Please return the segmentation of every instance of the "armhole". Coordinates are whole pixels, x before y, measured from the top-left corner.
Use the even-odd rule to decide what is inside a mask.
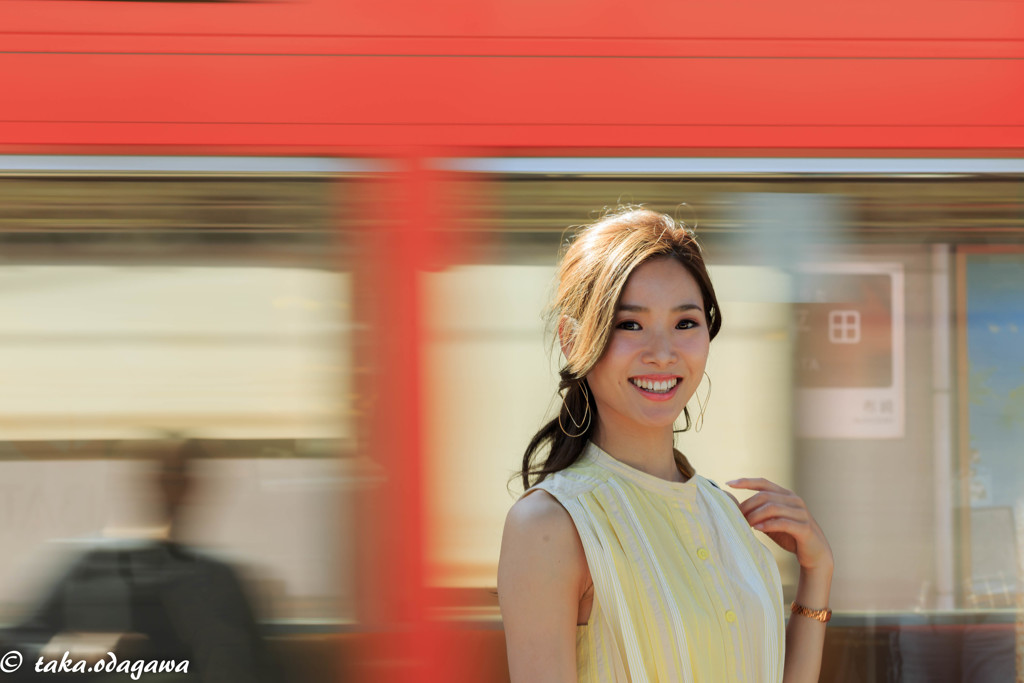
[[[540,482],[527,490],[520,496],[519,501],[539,491],[543,491],[547,495],[562,508],[569,518],[580,542],[581,546],[583,546],[582,538],[575,518],[569,510],[563,503],[560,498],[547,488],[543,486],[544,482]],[[589,570],[589,560],[588,562],[588,572]]]
[[[546,483],[542,481],[535,484],[524,492],[517,500],[521,500],[539,491],[543,491],[545,493],[558,503],[563,509],[565,509],[558,497],[542,484]],[[566,511],[568,515],[568,510],[566,510]]]

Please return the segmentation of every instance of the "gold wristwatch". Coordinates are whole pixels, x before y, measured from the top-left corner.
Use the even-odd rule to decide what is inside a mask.
[[[826,624],[832,617],[832,610],[828,608],[813,610],[793,602],[791,606],[791,611],[793,615],[798,615],[813,619]]]

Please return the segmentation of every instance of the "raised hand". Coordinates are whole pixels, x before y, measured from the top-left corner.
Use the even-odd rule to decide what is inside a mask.
[[[758,492],[740,504],[740,510],[752,528],[763,532],[783,549],[796,554],[799,565],[805,570],[832,569],[834,562],[830,546],[823,532],[814,519],[803,500],[794,493],[766,479],[760,478],[741,478],[726,483],[733,488],[752,490]]]

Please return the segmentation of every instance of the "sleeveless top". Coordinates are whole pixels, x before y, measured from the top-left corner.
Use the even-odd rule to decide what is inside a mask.
[[[758,541],[732,498],[694,471],[681,453],[675,452],[683,473],[691,476],[685,484],[667,481],[632,468],[589,442],[578,461],[534,486],[550,493],[569,513],[580,537],[594,586],[593,606],[588,624],[577,627],[576,647],[578,683],[762,683],[778,683],[782,678],[784,639],[781,580],[772,553]]]

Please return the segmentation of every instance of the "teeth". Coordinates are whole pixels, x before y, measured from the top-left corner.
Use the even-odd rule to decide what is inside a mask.
[[[645,379],[631,379],[630,381],[635,385],[645,390],[657,393],[665,393],[672,389],[678,382],[678,378],[673,378],[663,381],[652,381]]]

